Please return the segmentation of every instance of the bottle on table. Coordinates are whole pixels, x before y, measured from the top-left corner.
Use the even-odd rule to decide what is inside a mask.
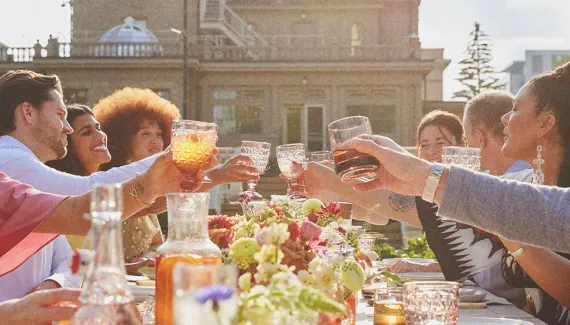
[[[142,325],[142,320],[135,303],[134,297],[128,286],[125,275],[124,258],[122,245],[121,218],[123,205],[122,198],[122,188],[120,184],[113,184],[109,185],[94,185],[91,202],[92,228],[90,232],[93,237],[93,244],[94,252],[93,259],[88,267],[79,301],[79,309],[70,321],[71,325],[90,325],[94,324],[117,325]]]
[[[209,193],[168,193],[167,197],[168,219],[168,234],[166,242],[159,247],[156,252],[156,270],[155,325],[173,325],[173,299],[174,293],[173,286],[173,270],[176,263],[193,264],[222,264],[222,251],[209,239],[208,230],[208,219]]]

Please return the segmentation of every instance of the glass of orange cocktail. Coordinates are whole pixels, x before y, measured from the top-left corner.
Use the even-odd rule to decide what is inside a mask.
[[[174,120],[172,126],[172,132],[171,147],[174,162],[179,169],[185,176],[185,180],[181,182],[181,187],[183,191],[188,191],[191,187],[189,183],[197,181],[196,176],[198,172],[206,167],[214,154],[217,140],[218,130],[218,126],[214,123],[186,120]],[[207,177],[202,180],[204,182],[211,182]]]

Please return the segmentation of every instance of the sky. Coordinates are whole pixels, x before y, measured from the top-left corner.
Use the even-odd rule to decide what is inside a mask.
[[[508,66],[512,61],[524,59],[524,51],[528,49],[553,49],[570,50],[570,26],[568,22],[570,15],[570,0],[421,0],[419,26],[420,39],[424,48],[444,48],[444,57],[452,61],[444,73],[444,99],[451,100],[453,92],[460,90],[462,86],[455,80],[459,68],[457,64],[462,58],[468,41],[469,34],[474,27],[475,21],[479,22],[483,31],[490,35],[493,45],[494,59],[491,64],[499,71]],[[69,40],[70,12],[68,5],[61,6],[70,0],[0,0],[0,41],[11,46],[32,46],[37,38],[44,46],[50,33],[64,40]]]

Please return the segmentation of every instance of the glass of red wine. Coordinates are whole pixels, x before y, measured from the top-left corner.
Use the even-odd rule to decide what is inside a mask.
[[[342,179],[374,178],[378,169],[380,164],[378,160],[370,155],[359,152],[349,146],[346,141],[361,135],[371,135],[372,133],[368,117],[362,116],[351,116],[332,122],[328,127],[331,146],[333,153],[335,169],[336,174]]]

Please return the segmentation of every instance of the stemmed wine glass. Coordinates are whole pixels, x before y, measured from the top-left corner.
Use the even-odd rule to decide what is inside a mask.
[[[214,123],[186,120],[174,120],[172,123],[172,138],[171,143],[174,163],[185,176],[185,180],[180,183],[183,192],[188,192],[192,187],[192,183],[196,181],[196,174],[206,166],[213,155],[217,140],[218,130],[218,126]],[[201,182],[208,183],[212,181],[206,177]]]
[[[266,142],[248,141],[242,141],[241,146],[241,154],[251,158],[253,167],[255,167],[260,175],[266,171],[270,156],[271,144]],[[253,201],[258,201],[263,200],[263,196],[254,190],[257,184],[257,180],[247,181],[248,189],[245,191],[240,193],[238,199],[242,206],[243,213],[245,214],[245,210],[248,202]]]
[[[288,187],[288,194],[291,200],[303,200],[307,198],[304,183],[299,182],[299,178],[303,171],[301,163],[306,161],[306,154],[304,146],[302,143],[296,143],[294,144],[287,144],[279,146],[276,149],[277,160],[280,170],[287,179]]]

